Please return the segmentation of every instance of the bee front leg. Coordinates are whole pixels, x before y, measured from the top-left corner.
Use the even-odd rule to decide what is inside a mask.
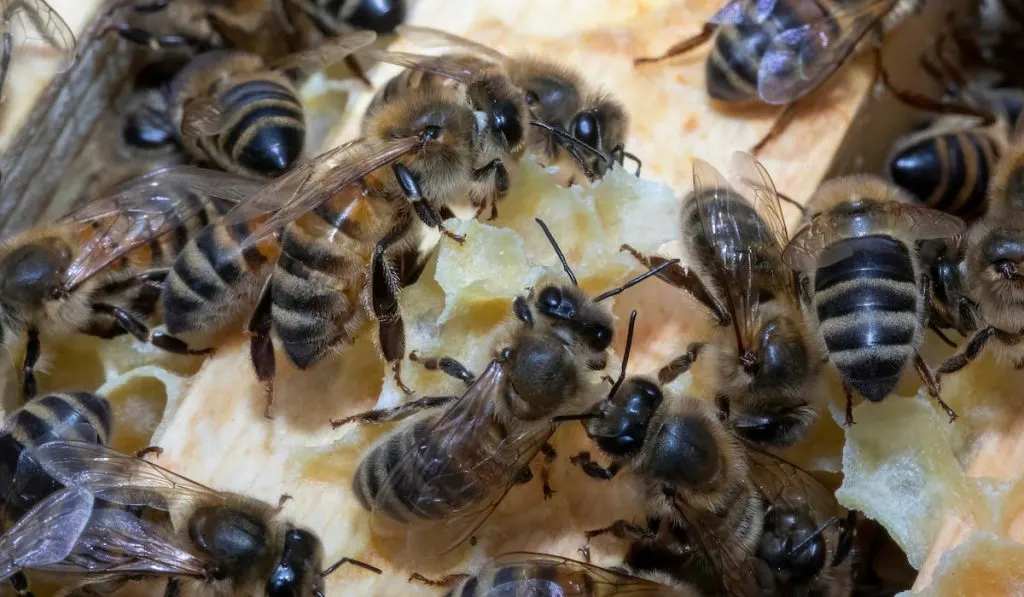
[[[689,344],[686,353],[672,360],[670,363],[659,370],[658,377],[660,383],[665,384],[672,382],[680,376],[686,373],[698,357],[705,345],[702,341]]]
[[[146,342],[166,351],[178,354],[199,355],[204,355],[212,352],[212,348],[200,349],[190,349],[184,341],[174,336],[161,332],[152,332],[146,324],[135,315],[119,307],[103,303],[95,303],[91,306],[95,312],[111,316],[123,330],[142,342]]]
[[[272,303],[271,282],[268,278],[255,309],[247,325],[247,331],[250,336],[250,356],[257,378],[263,387],[266,399],[265,418],[272,419],[275,393],[274,381],[276,376],[276,360],[271,333],[273,320],[272,315]]]
[[[460,244],[464,243],[465,237],[453,233],[444,228],[442,218],[438,210],[423,197],[419,184],[412,172],[403,164],[399,162],[392,165],[392,169],[398,183],[407,199],[411,204],[416,215],[427,226],[438,230],[444,235]]]
[[[593,461],[589,452],[583,451],[574,456],[570,457],[570,462],[575,465],[580,467],[584,473],[593,478],[601,480],[609,480],[615,477],[621,468],[621,465],[613,461],[607,468],[600,466],[597,462]]]
[[[37,363],[41,353],[41,347],[38,330],[35,328],[30,328],[27,333],[25,360],[23,366],[23,399],[27,401],[35,397],[37,390],[37,383],[34,374],[34,368]]]
[[[488,220],[494,220],[497,216],[497,201],[506,195],[510,186],[508,171],[503,162],[500,158],[496,158],[482,167],[474,170],[473,175],[474,180],[479,181],[485,180],[493,175],[495,194],[491,197],[482,201],[478,210],[477,217],[482,213],[489,200],[491,210]]]

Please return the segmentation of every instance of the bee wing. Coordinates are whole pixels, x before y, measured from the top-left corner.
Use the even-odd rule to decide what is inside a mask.
[[[429,547],[445,553],[458,546],[491,514],[553,431],[553,425],[527,426],[526,430],[481,449],[479,444],[493,435],[494,405],[506,383],[507,375],[506,365],[496,359],[453,406],[449,408],[423,436],[423,440],[402,459],[382,484],[371,517],[371,526],[380,534],[391,534],[394,525],[382,511],[382,507],[399,499],[393,489],[398,488],[406,498],[402,503],[415,513],[426,513],[403,528],[409,545]],[[448,512],[444,518],[436,518],[437,511]],[[404,492],[417,492],[411,499]]]
[[[376,32],[362,30],[348,33],[332,39],[306,51],[295,53],[285,57],[271,64],[270,69],[275,70],[298,69],[307,73],[318,71],[342,60],[360,49],[372,44],[376,38]]]
[[[237,106],[234,112],[229,110],[217,97],[199,97],[187,100],[182,107],[182,119],[181,130],[182,134],[188,137],[195,137],[212,136],[222,133],[228,129],[232,120],[232,115],[237,112]]]
[[[202,553],[190,542],[179,538],[168,529],[141,518],[137,515],[122,509],[97,505],[70,553],[64,560],[50,565],[36,567],[39,571],[83,575],[139,574],[205,577],[214,563],[209,555]]]
[[[221,222],[228,226],[248,223],[265,218],[249,228],[248,232],[238,245],[238,250],[248,249],[315,208],[345,187],[357,182],[373,171],[393,163],[403,156],[421,148],[429,141],[417,136],[410,136],[372,146],[359,139],[330,150],[304,163],[264,186],[225,215]]]
[[[821,524],[830,518],[841,513],[840,507],[832,492],[826,488],[812,475],[802,468],[780,457],[758,448],[750,443],[744,442],[749,454],[751,480],[770,504],[798,507],[804,505],[809,507],[817,523]]]
[[[507,59],[504,54],[488,46],[448,32],[433,28],[406,24],[400,24],[396,30],[398,35],[422,47],[473,54],[498,63],[502,63]]]
[[[711,17],[707,22],[718,25],[733,25],[758,24],[763,23],[774,10],[777,0],[732,0]]]
[[[40,502],[26,514],[12,527],[0,537],[0,579],[4,579],[21,569],[45,565],[61,561],[69,555],[91,516],[94,500],[93,495],[81,488],[67,488],[56,491]]]
[[[474,75],[474,70],[470,68],[455,55],[443,56],[435,56],[386,50],[366,50],[360,54],[382,62],[396,65],[405,68],[430,73],[462,83],[469,83]]]
[[[887,201],[870,210],[856,215],[840,214],[824,214],[816,217],[795,236],[786,248],[782,256],[787,265],[800,272],[807,272],[829,263],[818,263],[822,251],[836,240],[893,230],[899,231],[911,241],[947,238],[962,234],[967,230],[963,220],[955,216],[922,206],[896,201]]]
[[[509,552],[492,559],[477,573],[477,577],[495,579],[487,592],[481,595],[488,597],[512,597],[520,595],[559,595],[584,597],[588,595],[663,595],[666,587],[659,583],[632,576],[626,573],[555,555],[530,552]],[[497,572],[505,568],[539,569],[546,575],[542,578],[523,578],[517,575],[504,579]],[[548,576],[552,568],[558,569],[561,574]],[[558,578],[564,579],[564,585],[557,582]],[[578,578],[570,578],[575,574]]]
[[[95,496],[108,502],[128,506],[145,506],[168,511],[177,504],[200,499],[206,502],[224,500],[220,493],[143,459],[123,454],[100,444],[74,441],[57,441],[44,444],[32,450],[33,457],[46,472],[63,484],[70,487],[83,487]]]
[[[133,250],[181,226],[200,213],[213,198],[236,203],[258,189],[262,183],[227,173],[192,167],[177,167],[163,169],[126,183],[109,195],[90,202],[66,216],[62,220],[90,226],[91,230],[65,274],[64,286],[70,291],[110,264]]]
[[[74,62],[76,41],[73,32],[56,10],[43,0],[18,0],[17,2],[3,3],[4,13],[4,31],[12,34],[14,47],[25,48],[45,48],[56,53],[58,60],[57,67],[59,73],[68,70]]]
[[[898,0],[864,0],[856,2],[831,4],[830,13],[810,2],[799,3],[818,13],[806,18],[803,25],[780,31],[771,41],[761,60],[758,75],[758,94],[768,104],[787,104],[811,92],[835,71],[838,66],[851,56],[866,33],[879,22]]]
[[[750,231],[752,218],[758,215],[747,199],[735,191],[715,168],[703,160],[693,159],[694,195],[703,233],[714,267],[713,275],[726,302],[738,340],[741,353],[748,347],[753,336],[757,317],[759,291],[756,271],[758,258],[756,251],[760,246],[772,242],[765,229],[760,236],[753,236]]]

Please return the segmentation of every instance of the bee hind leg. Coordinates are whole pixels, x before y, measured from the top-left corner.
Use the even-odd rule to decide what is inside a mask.
[[[444,407],[458,400],[460,396],[427,396],[419,399],[390,408],[367,411],[339,419],[331,420],[331,426],[335,429],[349,423],[374,424],[388,423],[402,420],[422,410]]]
[[[634,59],[634,65],[657,62],[668,59],[675,56],[683,54],[701,45],[711,38],[717,28],[715,24],[706,22],[699,33],[689,38],[676,43],[667,50],[661,56],[647,57],[642,57]]]
[[[575,455],[570,457],[570,462],[575,465],[580,467],[583,472],[590,477],[601,480],[609,480],[615,477],[621,468],[619,464],[613,462],[607,467],[603,467],[593,460],[589,452],[583,451]]]
[[[546,442],[540,446],[540,451],[543,456],[543,461],[541,467],[541,472],[542,488],[545,501],[549,499],[557,492],[550,486],[551,466],[557,457],[557,451],[550,443]]]
[[[919,375],[924,383],[928,393],[932,396],[947,415],[951,423],[959,417],[954,410],[946,403],[942,399],[940,395],[940,386],[938,381],[928,366],[924,361],[919,352],[915,351],[914,364]]]
[[[272,325],[272,297],[269,279],[262,292],[258,303],[247,325],[247,331],[250,336],[250,357],[258,380],[263,385],[266,398],[266,404],[264,416],[269,419],[273,418],[273,410],[275,393],[276,361],[271,335]]]
[[[444,576],[438,579],[432,579],[424,576],[419,573],[414,572],[408,579],[409,582],[418,582],[428,586],[439,587],[446,587],[451,586],[461,580],[470,576],[469,574],[452,574]]]
[[[168,352],[191,355],[204,355],[212,352],[212,348],[198,349],[192,349],[182,340],[172,335],[161,332],[154,332],[137,316],[119,307],[103,303],[94,303],[92,306],[94,311],[111,316],[122,329],[140,341],[148,343]]]
[[[9,582],[18,597],[34,597],[34,595],[30,589],[29,583],[27,578],[23,572],[19,571],[14,574],[9,578]]]
[[[782,110],[776,118],[768,132],[749,150],[752,155],[757,156],[764,147],[775,138],[782,134],[795,117],[798,102],[790,102],[784,106]]]
[[[409,355],[410,361],[418,363],[428,370],[434,371],[438,370],[465,383],[467,385],[471,385],[475,380],[475,375],[471,372],[461,363],[455,359],[447,356],[435,357],[424,357],[419,355],[416,351],[412,351]]]
[[[27,333],[27,340],[26,345],[25,358],[22,369],[23,373],[23,400],[27,401],[35,397],[37,390],[37,383],[34,374],[34,368],[37,363],[41,353],[41,348],[38,329],[30,328]]]

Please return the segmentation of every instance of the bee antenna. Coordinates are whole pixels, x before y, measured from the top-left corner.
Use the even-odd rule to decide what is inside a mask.
[[[636,320],[638,311],[634,310],[631,312],[627,335],[620,371],[620,375],[613,385],[609,393],[609,398],[614,396],[624,381],[626,375],[628,362],[632,346]]]
[[[592,300],[599,302],[611,297],[619,294],[637,284],[658,273],[662,270],[672,265],[679,263],[680,259],[674,259],[664,262],[618,287],[605,292]]]
[[[836,516],[832,516],[821,525],[812,533],[806,538],[795,546],[791,548],[787,554],[787,556],[793,556],[803,549],[806,545],[819,536],[830,526],[839,520]]]
[[[603,152],[596,148],[576,138],[562,128],[553,126],[542,121],[534,120],[530,120],[531,124],[547,131],[558,138],[575,146],[580,147],[596,155],[606,162],[614,162],[611,158]]]
[[[331,574],[344,564],[352,564],[370,571],[376,574],[381,574],[382,570],[364,562],[347,557],[343,557],[323,571],[320,575],[321,577],[325,577]]]
[[[568,276],[574,286],[578,286],[577,280],[557,242],[554,238],[546,224],[539,218],[535,218],[535,220],[540,227],[555,251],[562,265],[565,272]]]

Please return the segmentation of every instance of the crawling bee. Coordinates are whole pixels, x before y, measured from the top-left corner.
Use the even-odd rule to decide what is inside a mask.
[[[403,536],[411,554],[453,550],[486,520],[513,484],[530,480],[529,463],[540,450],[551,458],[554,451],[546,444],[555,431],[557,418],[584,408],[601,383],[595,372],[605,369],[613,335],[611,311],[599,303],[653,274],[646,273],[616,289],[591,299],[576,286],[576,279],[546,227],[541,224],[563,264],[571,285],[544,279],[532,292],[513,301],[513,319],[504,340],[496,344],[498,355],[478,378],[451,357],[421,359],[430,368],[437,367],[470,384],[463,396],[427,397],[383,411],[371,411],[332,422],[335,427],[354,421],[378,423],[401,420],[419,412],[428,411],[382,438],[362,459],[353,479],[353,489],[362,506],[371,512],[371,529],[380,536]],[[545,495],[550,495],[545,479]]]
[[[918,249],[921,260],[931,284],[929,314],[929,328],[945,343],[955,348],[957,344],[945,335],[944,330],[954,330],[961,336],[968,336],[982,326],[983,319],[980,313],[976,302],[970,298],[967,283],[967,274],[964,242],[965,238],[957,237],[952,239],[935,239],[918,242]]]
[[[29,511],[12,527],[0,536],[0,580],[23,578],[22,570],[58,563],[70,554],[91,516],[94,500],[91,494],[81,488],[59,489],[44,499]],[[33,597],[32,593],[18,581],[13,581],[17,594],[21,597]]]
[[[27,340],[23,373],[24,397],[28,399],[36,394],[35,367],[41,353],[41,338],[78,333],[107,338],[126,333],[170,352],[194,353],[183,341],[165,333],[151,331],[143,319],[153,312],[162,282],[173,259],[193,234],[244,196],[256,190],[259,185],[215,172],[207,172],[208,192],[199,192],[191,186],[192,169],[159,171],[126,184],[120,190],[89,203],[53,223],[36,226],[8,240],[0,250],[0,339],[9,347],[25,335]]]
[[[980,355],[986,347],[990,347],[1000,361],[1011,365],[1018,369],[1024,368],[1024,353],[1021,349],[1021,341],[1024,336],[1024,312],[1020,307],[1024,302],[1024,277],[1021,272],[1024,261],[1024,143],[1018,142],[1000,163],[989,190],[990,212],[971,227],[965,241],[964,260],[964,278],[967,294],[978,314],[976,330],[964,349],[951,357],[937,369],[937,374],[943,375],[958,371]]]
[[[55,55],[57,59],[57,72],[63,72],[70,69],[74,61],[76,45],[75,37],[70,28],[57,11],[44,0],[1,0],[0,5],[2,24],[0,31],[0,94],[2,94],[11,61],[16,54],[34,46],[44,52]]]
[[[473,575],[454,575],[435,582],[414,574],[414,579],[434,585],[451,585],[444,597],[484,597],[499,594],[529,595],[538,594],[622,596],[620,595],[644,595],[662,597],[700,597],[700,593],[686,583],[677,581],[663,574],[648,572],[633,574],[628,568],[616,569],[601,568],[588,562],[583,562],[548,554],[525,552],[511,552],[499,556],[491,560]]]
[[[525,131],[526,149],[546,165],[560,165],[591,180],[603,175],[613,162],[622,163],[626,157],[636,161],[639,173],[640,162],[635,156],[625,151],[625,140],[628,133],[628,117],[621,103],[608,94],[598,89],[573,69],[560,63],[529,56],[507,56],[486,46],[447,32],[424,27],[402,25],[397,28],[398,35],[427,46],[441,46],[452,53],[441,58],[411,57],[388,51],[374,56],[404,66],[430,71],[435,68],[445,77],[461,71],[465,77],[474,72],[499,67],[517,88],[521,90],[531,115],[538,123],[541,133]],[[388,88],[416,83],[416,76],[404,75],[403,79],[393,79]]]
[[[960,218],[916,205],[905,192],[878,177],[859,175],[829,180],[816,191],[808,205],[812,220],[791,240],[783,256],[786,263],[803,276],[801,286],[809,316],[823,348],[842,378],[847,395],[847,422],[852,422],[852,394],[854,390],[870,401],[880,401],[893,392],[905,368],[912,361],[927,390],[952,420],[957,414],[940,399],[938,384],[919,352],[927,319],[930,284],[915,243],[932,239],[948,239],[964,232],[964,225]]]
[[[92,500],[80,495],[66,495],[43,507],[43,502],[63,487],[39,468],[31,456],[32,449],[47,442],[62,439],[108,443],[111,435],[112,417],[110,404],[104,397],[84,392],[50,394],[34,398],[8,415],[0,432],[0,526],[10,530],[0,544],[10,540],[9,546],[21,551],[20,555],[0,564],[1,576],[9,575],[12,586],[23,597],[29,595],[27,578],[17,569],[58,561],[67,555],[65,548],[47,540],[43,546],[29,541],[28,547],[15,540],[40,530],[40,523],[58,527],[70,537],[76,527],[81,508],[91,510]],[[34,507],[38,516],[35,520],[29,518]],[[29,553],[30,549],[40,549],[38,554]],[[72,546],[66,545],[67,552]]]
[[[789,239],[778,195],[766,170],[749,155],[737,152],[732,159],[736,176],[751,193],[752,202],[731,187],[710,164],[694,159],[694,192],[683,202],[681,235],[692,269],[669,268],[661,278],[687,291],[710,310],[724,329],[711,342],[694,344],[658,374],[663,384],[686,372],[698,358],[712,360],[713,387],[720,406],[738,432],[747,440],[770,445],[787,445],[798,441],[814,423],[818,413],[808,401],[818,380],[820,355],[809,333],[794,286],[792,274],[781,258]],[[627,246],[643,263],[651,265],[657,260],[639,254]],[[723,333],[730,323],[732,334]],[[710,289],[701,279],[711,280]]]
[[[84,585],[71,593],[82,595],[105,594],[104,588],[145,577],[167,577],[170,595],[188,581],[218,594],[323,597],[324,577],[343,563],[355,564],[377,573],[381,570],[347,557],[323,571],[321,542],[314,533],[279,517],[279,509],[255,498],[211,489],[142,459],[128,456],[97,444],[57,440],[34,449],[33,456],[48,473],[70,488],[81,488],[98,498],[115,505],[150,508],[169,514],[169,525],[161,524],[123,508],[96,508],[70,554],[61,562],[39,568],[50,573],[68,573],[84,580]]]
[[[731,0],[705,23],[700,33],[673,45],[662,56],[638,58],[633,62],[640,64],[656,62],[686,53],[713,39],[713,46],[706,60],[706,82],[708,94],[712,99],[726,103],[755,102],[786,106],[770,130],[751,150],[755,155],[772,139],[779,135],[794,117],[798,100],[811,93],[863,47],[862,40],[871,32],[889,32],[923,5],[923,0],[855,0],[848,2],[823,4],[807,0],[782,0],[767,3],[750,0]]]
[[[596,405],[583,425],[598,449],[612,459],[609,467],[602,467],[585,451],[570,458],[589,476],[607,481],[624,469],[633,472],[648,510],[648,529],[624,521],[587,533],[589,539],[609,532],[635,541],[626,562],[635,569],[670,567],[674,574],[693,582],[707,594],[750,595],[849,595],[852,581],[848,556],[853,540],[850,518],[840,523],[842,511],[832,494],[805,471],[736,437],[707,404],[689,397],[666,393],[663,386],[643,377],[625,377],[627,358],[623,360],[622,372],[607,399]]]

